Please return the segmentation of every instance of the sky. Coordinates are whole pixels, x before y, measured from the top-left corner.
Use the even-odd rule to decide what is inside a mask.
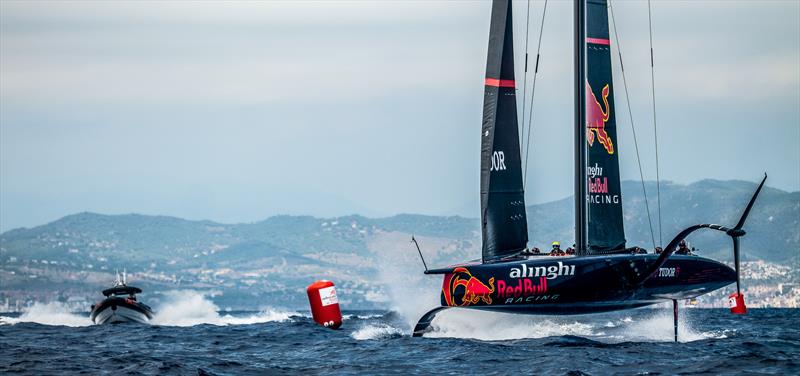
[[[250,222],[281,214],[386,216],[401,213],[478,215],[480,130],[490,6],[487,1],[428,1],[98,2],[94,1],[22,2],[0,1],[0,231],[43,224],[77,212],[157,214],[225,222]],[[707,178],[755,180],[768,171],[768,185],[788,191],[800,191],[800,1],[657,1],[652,1],[655,88],[661,179],[685,184]],[[553,0],[547,6],[534,102],[526,200],[530,205],[572,195],[572,4]],[[620,39],[611,39],[615,53],[621,46],[645,180],[656,178],[646,1],[615,1],[613,7]],[[622,179],[640,179],[618,62],[613,60]],[[514,1],[518,94],[522,93],[527,1]],[[531,1],[527,50],[535,55],[543,1]],[[532,74],[524,83],[531,98]]]

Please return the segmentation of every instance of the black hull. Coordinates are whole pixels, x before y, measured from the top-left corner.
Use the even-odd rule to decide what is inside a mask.
[[[528,314],[580,314],[606,312],[640,307],[672,300],[693,298],[721,288],[737,281],[734,269],[716,261],[696,256],[674,255],[648,279],[640,284],[641,274],[656,260],[657,255],[626,255],[575,257],[541,256],[499,263],[457,266],[445,275],[442,291],[442,306]]]
[[[441,305],[425,314],[419,321],[414,330],[414,336],[420,336],[430,330],[430,325],[437,313],[448,308],[463,308],[519,314],[566,315],[598,313],[637,308],[659,303],[697,297],[736,282],[736,272],[724,264],[702,257],[682,255],[673,255],[649,277],[642,274],[657,260],[658,254],[614,255],[582,257],[563,257],[537,256],[498,263],[457,265],[451,268],[428,271],[429,274],[445,274],[441,294]]]
[[[90,319],[96,324],[102,324],[128,322],[149,323],[153,316],[153,312],[148,305],[120,297],[109,297],[91,308]]]

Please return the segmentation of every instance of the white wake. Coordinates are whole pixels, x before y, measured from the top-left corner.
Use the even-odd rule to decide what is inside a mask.
[[[496,313],[480,311],[452,309],[439,314],[432,323],[433,330],[424,337],[468,338],[489,341],[495,341],[567,336],[575,336],[608,343],[629,342],[668,342],[674,340],[674,332],[671,305],[669,310],[638,310],[613,314],[605,314],[601,317],[589,315],[577,316],[536,316]],[[678,339],[681,343],[713,338],[727,338],[726,332],[705,332],[694,329],[691,321],[684,318],[679,319]]]
[[[403,330],[387,324],[378,324],[374,325],[367,325],[358,329],[350,334],[351,337],[357,340],[372,340],[383,339],[398,338],[406,334]]]
[[[191,326],[204,324],[219,325],[244,325],[260,323],[289,321],[294,316],[302,316],[296,312],[267,308],[253,315],[241,317],[218,313],[220,309],[203,294],[198,292],[182,290],[166,293],[167,300],[159,306],[152,321],[154,325],[171,326]]]
[[[218,325],[244,325],[260,323],[289,321],[294,316],[304,316],[299,313],[271,308],[264,309],[257,313],[242,317],[219,313],[219,308],[203,294],[198,292],[182,290],[183,291],[167,292],[165,302],[156,307],[154,316],[150,323],[155,325],[170,326],[189,326],[205,324]],[[0,316],[0,324],[15,324],[25,322],[32,322],[46,325],[78,327],[93,325],[88,313],[82,314],[70,312],[64,304],[57,303],[36,303],[27,311],[17,318]]]
[[[87,314],[83,315],[70,312],[66,306],[61,303],[55,302],[53,303],[36,303],[28,310],[17,318],[9,317],[0,317],[0,323],[11,324],[15,324],[25,322],[29,322],[47,325],[60,326],[80,327],[93,325]]]

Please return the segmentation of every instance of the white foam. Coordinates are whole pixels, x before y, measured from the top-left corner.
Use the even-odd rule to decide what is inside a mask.
[[[92,325],[91,319],[90,321],[88,314],[84,315],[77,314],[70,312],[64,304],[56,302],[50,303],[36,303],[27,311],[17,318],[7,317],[0,318],[0,323],[14,324],[24,322],[32,322],[46,325],[61,326],[80,327]]]
[[[258,313],[257,314],[245,317],[235,317],[230,315],[226,315],[221,318],[226,325],[245,325],[270,322],[283,322],[290,321],[293,316],[300,316],[295,312],[284,311],[271,308],[267,308]]]
[[[674,341],[674,327],[672,309],[670,304],[669,310],[663,310],[651,311],[651,314],[643,317],[637,321],[631,320],[624,325],[625,329],[622,340],[633,341],[648,342],[653,341],[660,342]],[[699,331],[694,329],[692,322],[687,319],[685,315],[679,315],[678,336],[679,342],[690,342],[713,338],[717,339],[728,337],[723,333],[705,332]]]
[[[364,320],[379,318],[383,317],[385,315],[381,314],[369,314],[365,315],[349,314],[345,314],[347,315],[343,315],[343,320],[359,319]]]
[[[357,340],[371,340],[393,338],[401,337],[404,333],[404,330],[385,324],[380,324],[378,325],[367,325],[351,333],[350,336]]]
[[[236,317],[228,314],[222,315],[218,314],[219,308],[203,294],[195,291],[180,290],[166,293],[167,301],[158,308],[152,321],[154,325],[173,326],[191,326],[203,324],[220,325],[244,325],[269,322],[279,322],[291,320],[291,316],[299,316],[297,312],[284,311],[271,308],[267,308],[256,314],[244,317]]]
[[[615,314],[605,314],[602,318],[590,315],[576,316],[535,316],[508,314],[479,311],[454,309],[441,312],[432,323],[432,331],[425,334],[425,337],[439,337],[468,338],[489,341],[494,341],[567,336],[576,336],[607,343],[626,342],[668,342],[674,340],[672,310],[670,305],[669,310],[637,310],[633,316],[626,314],[617,318],[606,318]],[[678,338],[680,342],[689,342],[706,339],[727,337],[727,332],[703,332],[694,329],[691,322],[683,316],[679,322]]]
[[[425,275],[420,272],[419,258],[411,257],[411,253],[405,252],[389,252],[379,259],[377,280],[380,284],[386,287],[391,307],[404,322],[406,330],[409,334],[419,318],[429,310],[440,305],[439,294],[442,275],[431,276]]]
[[[561,319],[550,316],[533,316],[461,310],[451,310],[440,313],[433,323],[433,331],[424,336],[429,337],[444,337],[469,338],[490,341],[509,340],[529,338],[539,338],[570,335],[576,336],[589,337],[597,335],[593,330],[593,325],[571,319]]]

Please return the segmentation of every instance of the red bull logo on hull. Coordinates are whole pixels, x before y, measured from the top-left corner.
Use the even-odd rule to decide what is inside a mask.
[[[605,125],[610,116],[610,110],[608,102],[608,97],[610,89],[607,83],[602,90],[602,98],[605,105],[605,111],[597,99],[587,80],[586,87],[586,110],[587,140],[590,146],[592,146],[596,137],[598,141],[604,148],[608,154],[614,154],[614,149],[613,142],[605,129]]]
[[[538,284],[534,284],[532,278],[516,279],[517,283],[516,286],[509,284],[502,280],[498,281],[497,286],[498,290],[497,297],[501,299],[525,297],[533,295],[540,295],[547,292],[547,278],[541,276],[538,280]]]
[[[442,291],[445,302],[447,306],[468,306],[482,302],[488,305],[492,305],[492,299],[491,295],[495,292],[494,277],[490,278],[487,283],[484,283],[470,273],[469,270],[463,267],[457,267],[450,273],[445,276]],[[458,289],[463,289],[463,294],[460,303],[456,302],[457,292]]]

